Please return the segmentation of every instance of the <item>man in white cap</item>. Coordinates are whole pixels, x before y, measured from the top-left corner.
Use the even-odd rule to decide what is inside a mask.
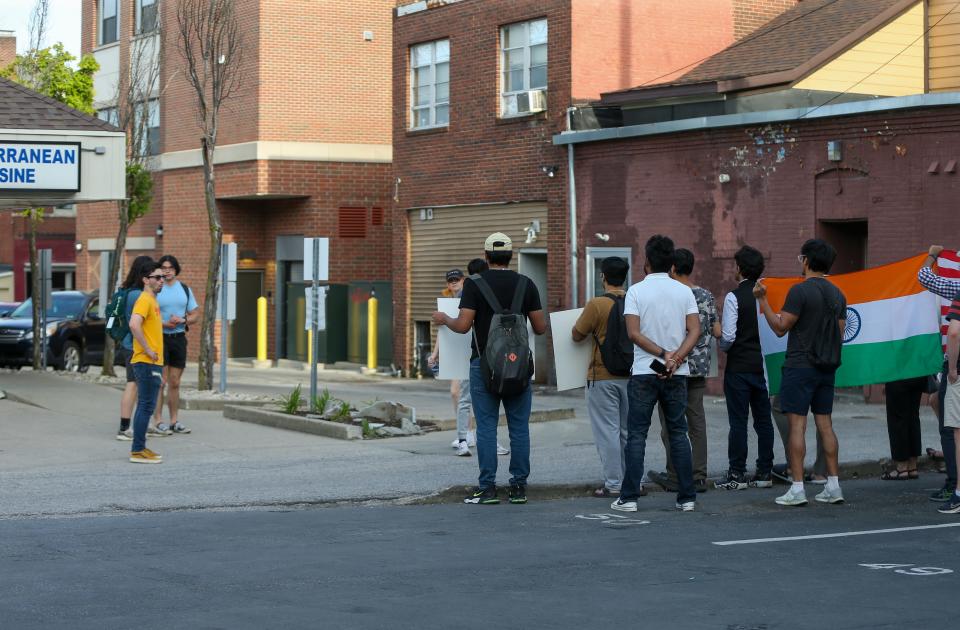
[[[533,395],[529,385],[532,374],[532,359],[527,342],[527,319],[538,336],[546,331],[546,320],[536,287],[530,279],[508,269],[512,256],[512,240],[500,232],[489,235],[484,244],[485,257],[490,268],[476,277],[465,279],[458,317],[454,319],[439,311],[433,314],[433,322],[462,334],[472,330],[476,341],[471,359],[470,380],[471,397],[477,426],[477,452],[480,471],[478,486],[463,501],[472,504],[499,504],[496,487],[497,457],[497,428],[501,403],[506,413],[511,447],[509,501],[516,504],[526,503],[526,487],[530,466],[529,418]]]

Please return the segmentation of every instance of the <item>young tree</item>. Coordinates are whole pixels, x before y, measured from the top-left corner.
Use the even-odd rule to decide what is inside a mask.
[[[133,39],[130,45],[130,62],[117,84],[115,100],[115,114],[111,122],[127,133],[126,198],[117,202],[118,220],[118,230],[114,253],[111,259],[107,286],[112,296],[122,261],[130,226],[149,211],[153,193],[153,180],[147,164],[150,156],[157,148],[152,146],[149,133],[150,125],[150,101],[161,97],[160,72],[164,43],[164,31],[161,20],[157,19],[150,32]],[[114,339],[107,335],[102,370],[103,375],[114,376],[113,366],[115,351]]]
[[[217,140],[220,110],[224,103],[236,93],[240,86],[243,48],[234,0],[178,0],[177,9],[178,44],[185,63],[186,76],[194,92],[197,117],[201,134],[200,141],[203,167],[205,203],[208,217],[210,240],[209,263],[205,289],[199,363],[198,388],[202,390],[212,389],[214,354],[214,329],[217,313],[218,283],[222,237],[222,228],[215,193],[215,175],[213,159]]]
[[[93,114],[93,76],[100,67],[92,56],[85,54],[75,69],[71,64],[77,59],[65,50],[60,42],[49,48],[42,48],[46,31],[49,0],[36,0],[30,21],[30,48],[26,53],[17,56],[12,64],[0,71],[0,75],[85,113]],[[29,242],[33,323],[33,333],[35,341],[41,338],[40,324],[41,318],[39,297],[42,291],[41,278],[38,271],[37,230],[44,217],[44,208],[33,207],[24,210],[19,214],[28,218],[30,230]],[[33,369],[40,370],[42,362],[42,348],[40,343],[33,343]]]

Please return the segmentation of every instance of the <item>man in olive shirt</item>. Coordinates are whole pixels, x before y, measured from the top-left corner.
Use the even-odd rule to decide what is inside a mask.
[[[587,302],[572,331],[573,340],[578,342],[591,336],[594,340],[593,358],[587,374],[586,400],[592,430],[600,459],[603,485],[594,491],[595,496],[602,498],[619,494],[624,471],[623,450],[626,444],[628,407],[627,388],[630,375],[613,375],[605,366],[599,348],[606,338],[608,317],[615,306],[622,310],[625,293],[624,286],[629,268],[627,261],[618,257],[608,257],[601,262],[601,279],[605,294]]]

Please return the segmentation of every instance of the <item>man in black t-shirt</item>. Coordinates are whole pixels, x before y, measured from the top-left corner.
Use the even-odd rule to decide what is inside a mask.
[[[808,355],[827,318],[835,321],[841,332],[836,341],[841,344],[846,315],[846,300],[841,291],[824,277],[829,271],[837,254],[832,246],[820,239],[810,239],[802,246],[798,261],[802,265],[804,281],[790,288],[781,312],[775,315],[766,297],[766,288],[759,281],[753,289],[761,310],[773,332],[781,337],[789,333],[785,362],[783,366],[780,396],[781,410],[787,414],[790,427],[788,458],[793,481],[790,490],[775,501],[781,505],[794,506],[805,505],[807,501],[803,485],[803,470],[806,447],[805,436],[807,413],[812,410],[827,463],[827,482],[824,490],[814,498],[819,502],[837,504],[844,501],[838,480],[838,442],[832,427],[832,411],[836,368],[824,369],[813,366]]]
[[[480,472],[478,485],[470,495],[464,499],[464,503],[499,504],[496,488],[497,454],[497,428],[501,403],[507,416],[511,453],[509,469],[511,473],[509,499],[511,503],[526,503],[525,489],[530,466],[529,459],[529,417],[532,401],[532,391],[528,386],[522,393],[511,396],[500,396],[487,390],[480,366],[480,357],[485,351],[489,331],[494,312],[474,280],[468,277],[464,283],[459,315],[456,320],[439,311],[433,314],[433,322],[462,334],[472,331],[475,337],[470,372],[470,389],[477,430],[477,453]],[[504,234],[495,232],[487,238],[484,245],[485,256],[491,268],[479,275],[490,288],[500,304],[509,309],[522,276],[508,269],[512,256],[512,240]],[[540,335],[546,331],[546,321],[536,286],[528,278],[520,311],[529,321],[535,334]]]

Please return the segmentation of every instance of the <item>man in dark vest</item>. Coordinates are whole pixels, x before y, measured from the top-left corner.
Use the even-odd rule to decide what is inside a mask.
[[[757,301],[753,294],[753,287],[762,274],[765,266],[762,254],[755,248],[744,246],[735,254],[739,286],[726,296],[724,303],[720,349],[727,353],[724,386],[729,422],[728,452],[729,468],[725,477],[714,484],[718,489],[739,490],[749,487],[771,487],[774,437],[770,402],[764,371],[759,332]],[[748,480],[746,473],[746,462],[748,451],[748,417],[751,410],[758,441],[758,453],[754,477]]]

